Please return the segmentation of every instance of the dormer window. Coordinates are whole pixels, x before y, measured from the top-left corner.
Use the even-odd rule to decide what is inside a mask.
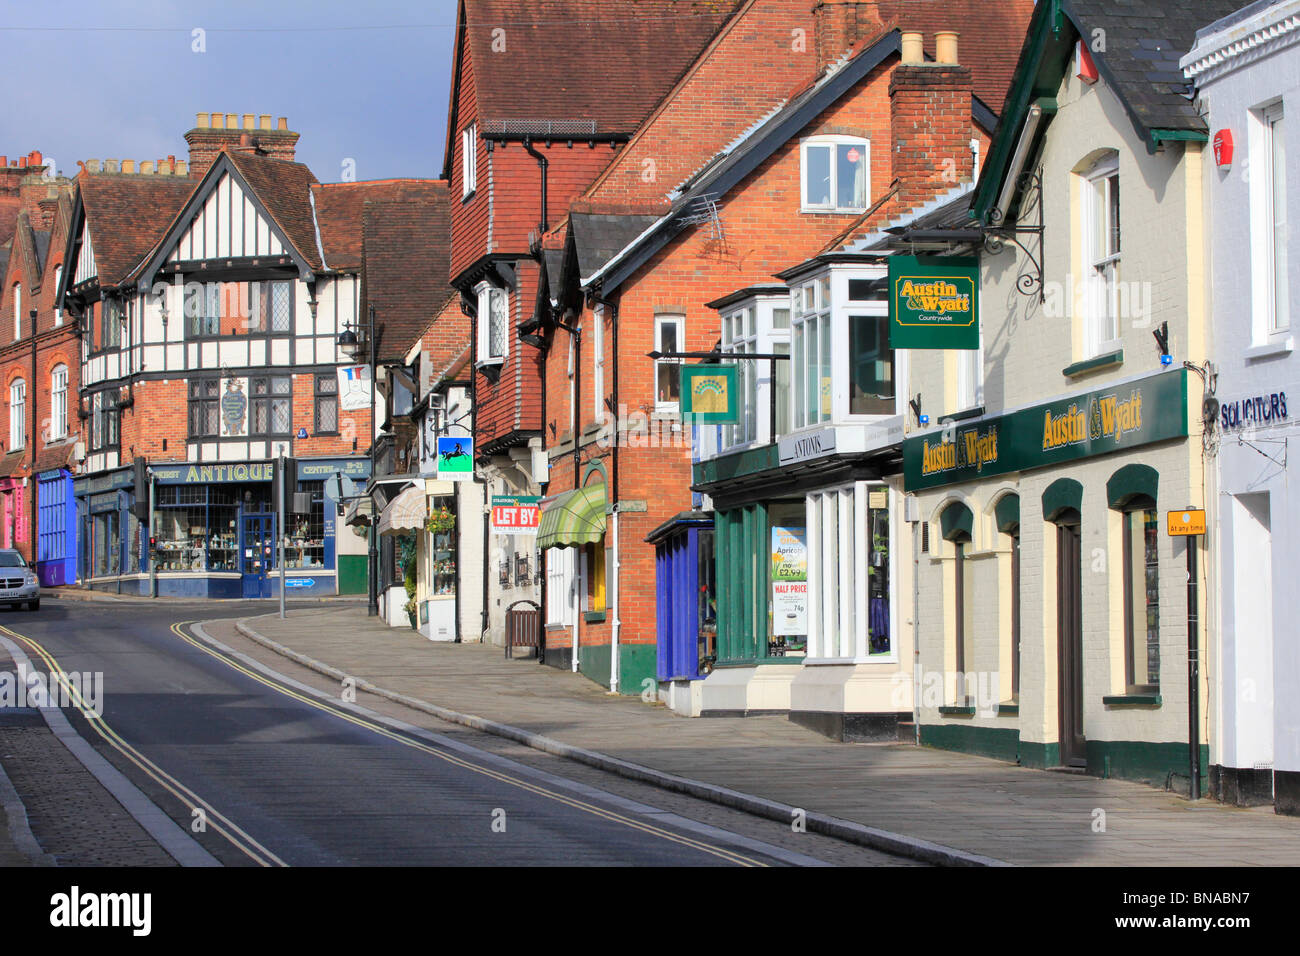
[[[869,142],[863,138],[840,136],[816,136],[801,141],[802,210],[806,212],[863,212],[868,205],[869,187]]]

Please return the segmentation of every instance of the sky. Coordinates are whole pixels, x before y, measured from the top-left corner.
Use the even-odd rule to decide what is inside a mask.
[[[456,10],[456,0],[219,0],[94,0],[0,0],[0,59],[9,80],[0,98],[0,154],[12,159],[37,149],[56,162],[59,175],[76,175],[78,160],[188,158],[183,134],[195,126],[197,112],[249,113],[288,117],[288,128],[301,134],[296,154],[322,182],[408,177],[441,177]]]

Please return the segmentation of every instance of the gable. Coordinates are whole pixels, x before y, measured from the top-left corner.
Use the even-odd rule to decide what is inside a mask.
[[[219,258],[234,258],[284,255],[286,242],[276,226],[262,214],[242,186],[227,172],[219,177],[174,243],[165,261],[172,263]]]

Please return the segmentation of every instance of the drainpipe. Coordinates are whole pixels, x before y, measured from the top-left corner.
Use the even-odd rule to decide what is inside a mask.
[[[919,586],[921,519],[913,522],[913,629],[914,651],[913,679],[914,687],[913,719],[915,744],[920,745],[919,735],[920,691],[922,675],[920,671],[921,663],[919,613],[920,613]],[[919,514],[919,500],[913,499]]]
[[[615,417],[615,432],[613,445],[610,494],[613,555],[609,585],[610,595],[609,607],[612,614],[611,633],[611,662],[610,691],[615,694],[619,691],[621,622],[620,617],[619,586],[621,559],[619,544],[619,437],[617,433],[618,385],[619,356],[618,349],[618,310],[617,305],[593,293],[592,300],[608,310],[611,327],[610,352],[613,358],[612,387],[612,399]]]
[[[29,539],[32,566],[36,568],[38,555],[37,544],[37,439],[38,435],[37,416],[37,311],[34,307],[29,313],[32,341],[31,366],[31,384],[27,398],[31,411],[30,467],[29,510],[30,517],[29,530]]]
[[[524,138],[522,145],[526,152],[537,160],[539,167],[541,180],[540,189],[540,199],[541,207],[538,240],[540,244],[541,235],[547,231],[548,227],[547,189],[549,160],[534,148],[530,139]]]

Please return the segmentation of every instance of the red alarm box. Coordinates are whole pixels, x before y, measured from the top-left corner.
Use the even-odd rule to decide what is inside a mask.
[[[1222,169],[1230,169],[1233,161],[1234,145],[1233,135],[1231,129],[1221,129],[1214,134],[1212,143],[1216,164]]]

